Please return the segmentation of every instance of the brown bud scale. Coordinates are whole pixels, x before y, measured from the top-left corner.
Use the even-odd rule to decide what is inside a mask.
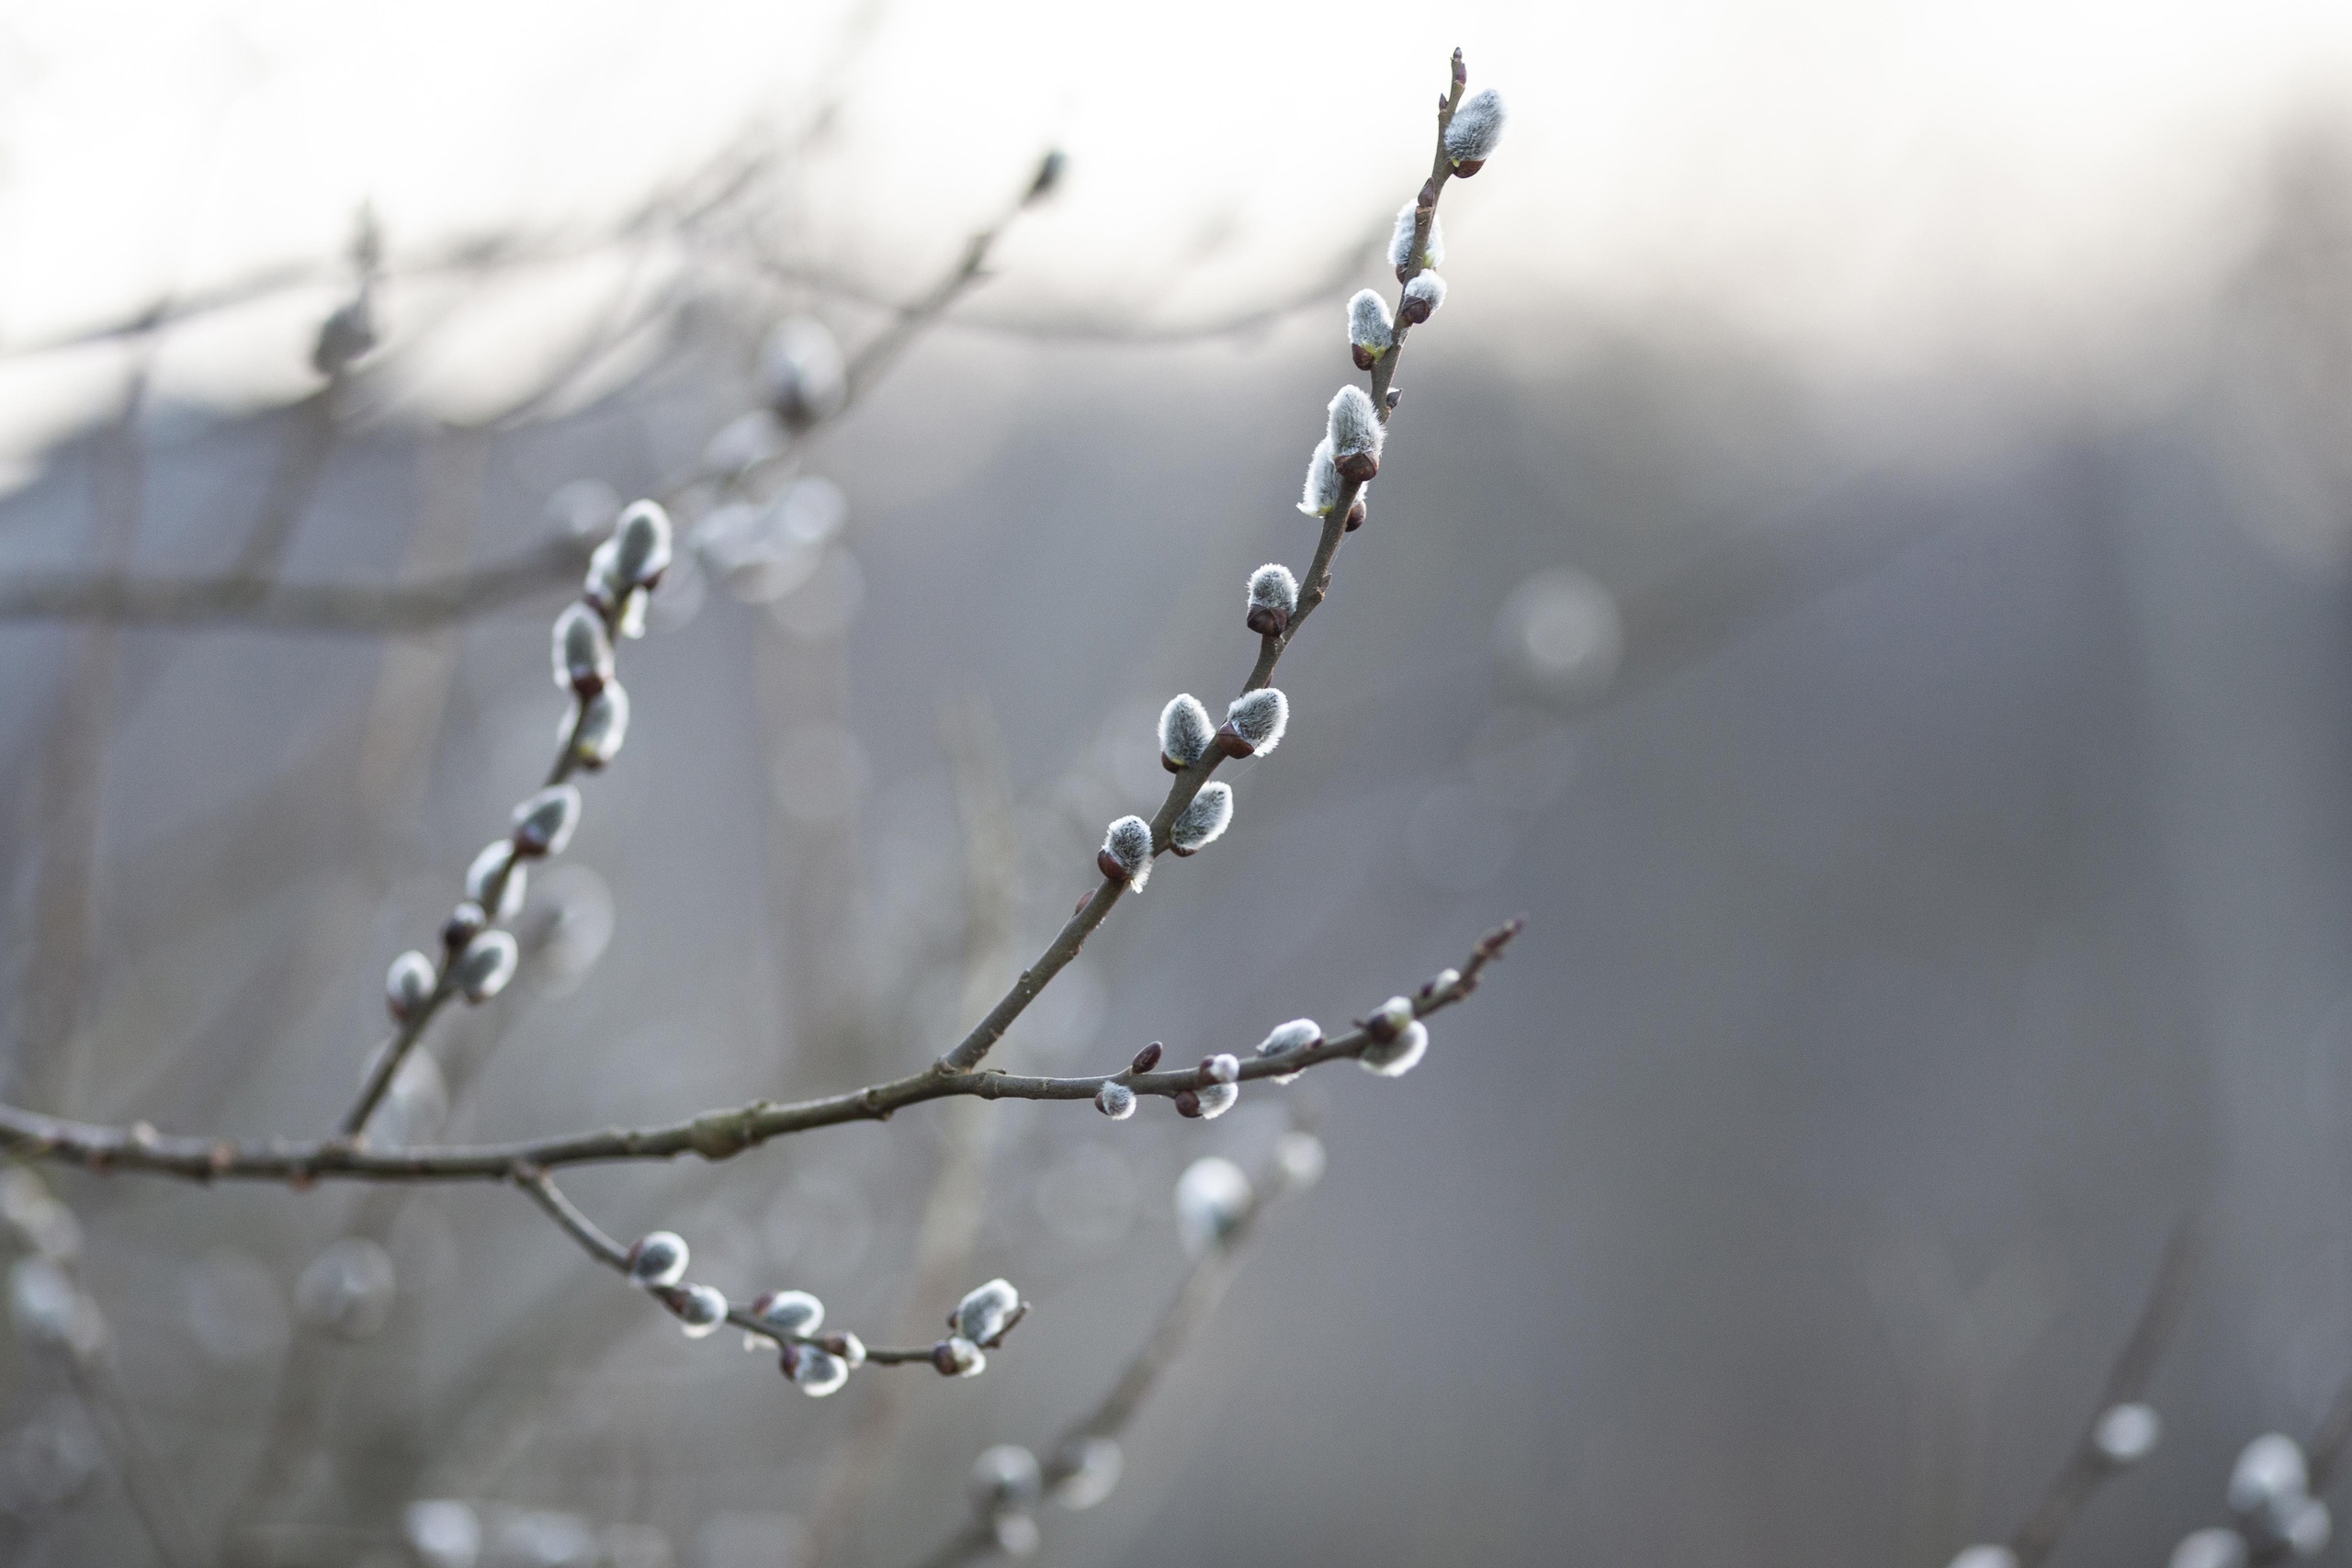
[[[1098,850],[1097,862],[1098,868],[1106,879],[1125,880],[1127,873],[1109,849]]]
[[[1220,726],[1214,737],[1214,743],[1226,756],[1237,759],[1249,757],[1254,753],[1255,746],[1239,735],[1228,720]]]
[[[1133,1058],[1132,1071],[1137,1074],[1147,1073],[1159,1064],[1164,1046],[1159,1042],[1153,1042],[1141,1049]]]
[[[1246,618],[1247,628],[1263,637],[1281,636],[1287,628],[1290,615],[1278,605],[1257,605],[1250,608]]]
[[[1351,504],[1346,515],[1343,532],[1352,532],[1363,526],[1368,515],[1365,504],[1360,498]]]
[[[1360,451],[1348,454],[1339,458],[1335,466],[1342,479],[1358,483],[1366,482],[1376,477],[1379,465],[1378,456],[1371,451]]]
[[[1193,1089],[1188,1089],[1178,1091],[1173,1097],[1173,1104],[1181,1116],[1196,1120],[1201,1114],[1201,1105],[1197,1095]]]

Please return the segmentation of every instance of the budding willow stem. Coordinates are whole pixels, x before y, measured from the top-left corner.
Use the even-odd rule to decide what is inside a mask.
[[[77,1162],[95,1171],[120,1170],[194,1179],[284,1180],[302,1187],[321,1179],[379,1181],[511,1180],[516,1169],[672,1159],[691,1154],[715,1163],[778,1137],[849,1122],[883,1121],[905,1106],[961,1095],[985,1100],[1091,1100],[1103,1083],[1118,1077],[1138,1094],[1170,1098],[1199,1085],[1197,1069],[1055,1077],[975,1071],[941,1073],[936,1067],[851,1092],[786,1104],[759,1100],[665,1125],[576,1132],[545,1139],[494,1145],[369,1149],[350,1139],[236,1141],[164,1135],[141,1122],[128,1128],[79,1122],[0,1103],[0,1146],[21,1157]],[[1476,989],[1487,965],[1516,937],[1522,922],[1514,919],[1484,937],[1458,972],[1435,980],[1410,998],[1414,1016],[1422,1019],[1464,999]],[[1242,1060],[1238,1076],[1243,1082],[1358,1056],[1375,1038],[1362,1027],[1314,1047],[1275,1057]]]

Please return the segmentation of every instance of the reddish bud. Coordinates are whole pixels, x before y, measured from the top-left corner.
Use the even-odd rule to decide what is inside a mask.
[[[1361,370],[1370,370],[1376,362],[1378,356],[1366,347],[1361,344],[1351,345],[1351,357],[1356,367]]]
[[[1474,177],[1485,165],[1486,159],[1473,159],[1462,162],[1453,165],[1453,172],[1455,177],[1464,178]]]
[[[1123,881],[1126,880],[1126,872],[1111,852],[1106,848],[1098,852],[1097,865],[1105,878]]]
[[[1376,477],[1379,467],[1378,455],[1369,450],[1351,453],[1337,459],[1336,468],[1343,479],[1360,483],[1366,482]]]
[[[1201,1104],[1199,1097],[1193,1089],[1187,1089],[1177,1092],[1173,1098],[1174,1106],[1180,1115],[1193,1120],[1201,1117]]]
[[[463,950],[486,925],[486,916],[479,904],[469,901],[458,905],[445,922],[441,931],[444,944],[453,953]]]
[[[1227,756],[1238,759],[1251,756],[1255,750],[1254,746],[1239,735],[1228,720],[1218,728],[1214,738],[1216,746]]]
[[[1366,505],[1359,497],[1351,506],[1346,515],[1344,528],[1344,532],[1352,532],[1363,526],[1368,514]]]
[[[1408,325],[1418,325],[1426,322],[1430,318],[1431,309],[1430,301],[1423,298],[1408,295],[1403,300],[1398,312],[1398,319]]]
[[[1148,1073],[1155,1067],[1161,1058],[1163,1048],[1162,1043],[1153,1042],[1137,1052],[1131,1064],[1131,1070],[1137,1074]]]
[[[1246,618],[1247,628],[1261,636],[1281,636],[1287,628],[1290,617],[1287,612],[1275,605],[1258,605],[1250,608]]]
[[[1466,85],[1466,67],[1462,50],[1458,48],[1453,52],[1452,62],[1452,79],[1458,85]]]

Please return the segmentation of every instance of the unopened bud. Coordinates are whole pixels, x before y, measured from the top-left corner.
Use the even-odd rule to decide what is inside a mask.
[[[932,1358],[933,1366],[944,1376],[976,1377],[986,1370],[987,1358],[970,1340],[958,1336],[952,1336],[934,1346]]]
[[[1158,737],[1163,765],[1170,773],[1179,772],[1199,759],[1208,749],[1215,731],[1204,706],[1189,694],[1181,694],[1167,704],[1159,717]]]
[[[1425,1001],[1458,985],[1462,978],[1460,972],[1454,968],[1447,967],[1423,984],[1418,994]]]
[[[1277,1026],[1258,1046],[1257,1053],[1261,1057],[1277,1056],[1307,1050],[1322,1043],[1324,1037],[1319,1026],[1313,1019],[1296,1019]],[[1273,1081],[1279,1084],[1295,1080],[1298,1072],[1275,1075]]]
[[[825,1397],[839,1390],[846,1382],[851,1366],[845,1359],[819,1346],[803,1345],[790,1348],[797,1351],[786,1373],[802,1392],[811,1397]]]
[[[1149,878],[1152,857],[1152,836],[1149,825],[1138,817],[1131,815],[1114,820],[1108,828],[1103,846],[1098,852],[1098,867],[1106,878],[1125,881],[1130,891],[1141,891]]]
[[[1238,758],[1272,753],[1285,734],[1289,709],[1285,695],[1277,688],[1266,687],[1247,693],[1229,705],[1227,717],[1216,735],[1219,746],[1227,755]]]
[[[465,890],[468,900],[484,906],[487,918],[500,922],[511,921],[525,903],[527,879],[525,869],[514,863],[514,844],[511,839],[500,839],[485,846],[470,864],[465,877]]]
[[[1363,483],[1376,477],[1385,432],[1377,412],[1365,389],[1349,383],[1337,392],[1328,407],[1328,436],[1336,469],[1342,479]]]
[[[1249,1214],[1256,1200],[1249,1179],[1232,1161],[1213,1155],[1193,1161],[1181,1176],[1173,1190],[1179,1234],[1188,1252],[1195,1254],[1229,1238]]]
[[[2231,1508],[2243,1514],[2256,1514],[2281,1498],[2304,1495],[2308,1489],[2308,1467],[2301,1447],[2290,1437],[2273,1433],[2251,1440],[2237,1458],[2228,1484],[2227,1496]]]
[[[566,784],[542,789],[515,807],[513,816],[513,842],[517,854],[528,858],[557,855],[566,847],[580,819],[582,801],[578,787]]]
[[[400,954],[389,967],[386,982],[387,1005],[394,1021],[405,1022],[413,1018],[430,997],[437,981],[433,964],[423,953],[412,950]]]
[[[1418,1020],[1412,1020],[1391,1040],[1374,1042],[1366,1045],[1358,1059],[1362,1067],[1376,1075],[1392,1077],[1401,1077],[1418,1065],[1428,1048],[1429,1037],[1426,1026]]]
[[[1179,857],[1191,856],[1223,834],[1230,824],[1233,812],[1233,795],[1229,786],[1220,782],[1206,783],[1170,825],[1170,848]]]
[[[601,770],[616,756],[626,739],[630,709],[628,693],[617,681],[607,682],[598,693],[582,703],[572,730],[571,749],[580,766],[592,772]]]
[[[1367,370],[1394,345],[1394,324],[1386,303],[1372,289],[1361,290],[1350,299],[1348,310],[1350,344],[1356,367]]]
[[[485,913],[480,905],[469,900],[458,903],[443,923],[441,933],[445,948],[453,954],[462,950],[487,923]]]
[[[1286,631],[1298,605],[1298,583],[1286,566],[1271,562],[1258,569],[1249,581],[1246,622],[1249,629],[1262,636],[1279,636]]]
[[[2134,1402],[2116,1405],[2102,1413],[2094,1428],[2093,1442],[2101,1458],[2111,1465],[2121,1467],[2134,1464],[2154,1451],[2162,1437],[2162,1420],[2155,1409],[2144,1404]]]
[[[1466,84],[1466,66],[1462,50],[1457,47],[1453,52],[1451,63],[1452,80],[1457,86]]]
[[[1106,1080],[1097,1090],[1094,1102],[1100,1111],[1115,1121],[1123,1121],[1132,1116],[1136,1109],[1136,1097],[1133,1090],[1125,1084]]]
[[[1500,93],[1488,87],[1470,96],[1457,107],[1444,133],[1445,152],[1458,177],[1469,177],[1476,173],[1498,145],[1505,125],[1506,108]]]
[[[1204,1059],[1198,1069],[1203,1085],[1217,1084],[1231,1085],[1238,1082],[1240,1065],[1237,1056],[1230,1054],[1216,1054]]]
[[[1283,1134],[1276,1144],[1276,1165],[1286,1181],[1301,1190],[1312,1186],[1322,1177],[1328,1163],[1328,1155],[1320,1139],[1311,1133],[1295,1129]]]
[[[992,1344],[1008,1328],[1021,1303],[1017,1291],[1003,1278],[994,1279],[968,1292],[957,1305],[952,1325],[957,1335],[981,1347]]]
[[[623,511],[613,539],[616,547],[614,575],[623,589],[651,588],[670,565],[673,550],[673,528],[667,513],[658,502],[642,499]]]
[[[847,390],[845,360],[837,338],[823,323],[809,316],[786,318],[773,330],[763,350],[761,374],[770,405],[787,426],[799,430],[831,416],[844,404]]]
[[[673,1287],[683,1277],[690,1256],[686,1243],[675,1232],[657,1231],[642,1237],[629,1247],[625,1263],[631,1281],[649,1288]]]
[[[1415,1013],[1411,1001],[1402,997],[1391,997],[1365,1021],[1365,1028],[1375,1041],[1384,1043],[1395,1040],[1414,1019]]]
[[[585,604],[576,602],[566,608],[555,620],[552,639],[553,674],[558,686],[584,695],[592,695],[613,678],[615,667],[611,642],[601,616]]]
[[[469,1002],[481,1003],[498,995],[512,978],[518,962],[518,947],[511,933],[499,930],[487,930],[475,936],[452,964],[451,977]]]
[[[1337,505],[1342,491],[1342,482],[1337,469],[1330,442],[1327,438],[1318,443],[1310,458],[1298,510],[1311,516],[1327,517]]]
[[[1131,1071],[1139,1075],[1150,1072],[1160,1060],[1164,1047],[1160,1042],[1153,1042],[1139,1050],[1133,1058],[1131,1064]]]
[[[1443,280],[1436,272],[1425,270],[1406,285],[1399,313],[1402,320],[1410,324],[1419,324],[1428,321],[1444,302],[1447,288]]]
[[[1363,526],[1368,515],[1366,501],[1361,491],[1352,502],[1345,517],[1344,531],[1351,533]]]
[[[1042,1495],[1042,1470],[1035,1456],[1024,1447],[1004,1443],[983,1451],[975,1461],[969,1482],[973,1506],[985,1517],[1006,1512],[1024,1513],[1035,1507]]]
[[[822,1323],[826,1310],[821,1301],[806,1291],[764,1292],[753,1300],[751,1308],[752,1314],[781,1336],[801,1337],[813,1336]]]
[[[2194,1532],[2178,1542],[2168,1560],[2168,1568],[2245,1568],[2251,1557],[2246,1540],[2234,1530],[2224,1528],[2212,1528]]]
[[[709,1286],[695,1284],[677,1288],[666,1297],[667,1303],[677,1317],[686,1337],[690,1338],[702,1338],[713,1334],[725,1322],[729,1309],[728,1300],[722,1292]]]

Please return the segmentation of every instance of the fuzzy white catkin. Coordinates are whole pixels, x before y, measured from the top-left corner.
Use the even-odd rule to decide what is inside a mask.
[[[2245,1568],[2250,1558],[2246,1541],[2235,1531],[2222,1527],[2198,1530],[2185,1538],[2177,1545],[2168,1561],[2168,1568]]]
[[[1114,1121],[1123,1121],[1134,1116],[1136,1105],[1136,1094],[1127,1085],[1107,1080],[1099,1089],[1093,1100],[1097,1109]]]
[[[1162,757],[1187,767],[1207,750],[1215,728],[1204,705],[1189,694],[1181,694],[1167,704],[1159,718],[1158,737]]]
[[[1328,1164],[1328,1154],[1320,1139],[1311,1133],[1301,1130],[1293,1130],[1283,1134],[1276,1144],[1276,1163],[1283,1177],[1292,1186],[1301,1189],[1311,1187],[1322,1178]]]
[[[1195,1089],[1197,1113],[1200,1120],[1214,1120],[1231,1109],[1238,1101],[1239,1089],[1237,1083],[1213,1082]]]
[[[1389,250],[1390,265],[1402,273],[1413,264],[1412,246],[1416,227],[1416,203],[1408,199],[1400,209]],[[1432,213],[1429,236],[1419,264],[1427,268],[1442,265],[1444,251],[1441,219]]]
[[[1417,1019],[1407,1024],[1391,1041],[1368,1043],[1358,1060],[1364,1069],[1378,1076],[1393,1077],[1401,1077],[1417,1066],[1425,1054],[1429,1042],[1427,1027]]]
[[[1280,563],[1266,563],[1252,573],[1248,585],[1248,600],[1250,607],[1279,610],[1286,618],[1295,613],[1298,601],[1298,586],[1296,579],[1287,567]]]
[[[987,1357],[972,1341],[959,1335],[951,1335],[944,1343],[952,1375],[969,1378],[980,1375],[986,1370]]]
[[[452,977],[469,1002],[481,1003],[496,996],[511,979],[517,965],[518,953],[514,936],[502,930],[487,930],[474,936],[452,965]]]
[[[1335,508],[1341,493],[1342,482],[1335,466],[1330,441],[1327,438],[1317,444],[1310,458],[1298,510],[1310,516],[1328,516]]]
[[[711,1287],[697,1284],[685,1286],[673,1309],[687,1338],[702,1338],[715,1333],[727,1318],[729,1304],[725,1294]]]
[[[784,320],[773,330],[762,352],[761,376],[770,404],[787,424],[802,427],[831,416],[842,407],[846,396],[845,359],[836,337],[820,321],[800,315]]]
[[[389,966],[386,981],[387,1004],[395,1019],[407,1021],[433,992],[436,977],[433,964],[423,953],[412,950],[400,954]]]
[[[2325,1549],[2332,1537],[2332,1516],[2325,1503],[2306,1497],[2294,1507],[2278,1528],[2278,1534],[2297,1558],[2312,1558]]]
[[[673,1286],[684,1276],[690,1256],[686,1242],[675,1232],[659,1231],[643,1235],[629,1250],[627,1262],[629,1278],[638,1284],[655,1288]]]
[[[1447,290],[1445,281],[1434,271],[1425,270],[1414,277],[1405,288],[1404,296],[1408,303],[1418,307],[1420,319],[1425,320],[1444,304]]]
[[[985,1346],[1001,1333],[1019,1304],[1018,1292],[1005,1280],[998,1277],[973,1290],[961,1300],[956,1313],[956,1333],[978,1345]]]
[[[2239,1453],[2228,1483],[2227,1498],[2232,1509],[2250,1516],[2278,1507],[2279,1503],[2302,1497],[2308,1490],[2308,1468],[2301,1450],[2292,1438],[2272,1432],[2255,1438]]]
[[[594,771],[605,766],[620,750],[628,733],[630,707],[627,690],[617,681],[609,682],[582,705],[570,743],[581,765]]]
[[[1246,694],[1229,705],[1227,721],[1251,750],[1251,754],[1261,756],[1269,754],[1277,747],[1286,732],[1288,706],[1285,695],[1277,688],[1264,687]]]
[[[825,1315],[825,1306],[819,1298],[804,1291],[790,1290],[764,1293],[754,1300],[752,1310],[755,1316],[781,1335],[803,1337],[814,1335],[821,1325]]]
[[[487,919],[503,922],[512,920],[522,908],[526,898],[527,881],[526,870],[514,863],[514,844],[510,839],[499,839],[486,845],[469,866],[464,884],[467,899],[484,906]],[[489,896],[493,884],[499,886],[495,909],[491,908]]]
[[[566,784],[542,789],[517,805],[513,813],[513,841],[517,853],[526,856],[553,856],[563,852],[579,823],[582,801],[578,787]]]
[[[627,589],[618,573],[618,546],[616,537],[608,537],[596,547],[591,555],[582,585],[582,594],[599,609],[608,611],[618,605]]]
[[[2162,1419],[2156,1411],[2147,1404],[2135,1402],[2117,1404],[2103,1412],[2095,1426],[2093,1435],[2094,1446],[2105,1461],[2120,1467],[2133,1464],[2147,1457],[2157,1446],[2162,1435]]]
[[[838,1391],[846,1382],[850,1368],[846,1360],[820,1347],[805,1346],[797,1348],[791,1379],[808,1396],[820,1398]]]
[[[574,602],[558,616],[553,626],[552,645],[553,677],[558,687],[567,690],[592,692],[613,678],[615,666],[611,643],[601,617],[585,604]]]
[[[1310,1048],[1321,1043],[1324,1037],[1319,1025],[1313,1019],[1296,1019],[1279,1025],[1257,1046],[1257,1054],[1261,1057],[1280,1055]],[[1276,1074],[1272,1081],[1280,1084],[1295,1081],[1299,1073]]]
[[[1951,1561],[1950,1568],[2018,1568],[2018,1561],[2014,1552],[2005,1546],[1980,1544],[1966,1547]]]
[[[1101,854],[1105,863],[1106,875],[1114,864],[1131,890],[1141,892],[1149,878],[1152,860],[1152,836],[1149,825],[1137,816],[1129,815],[1114,820],[1108,828]]]
[[[669,567],[673,553],[673,528],[666,512],[658,502],[641,499],[624,511],[616,528],[614,577],[624,589],[649,587]]]
[[[1238,1083],[1240,1072],[1240,1065],[1238,1057],[1230,1054],[1220,1053],[1205,1060],[1202,1070],[1211,1083],[1228,1085]]]
[[[1233,795],[1229,786],[1221,782],[1212,782],[1204,785],[1170,825],[1170,840],[1173,850],[1182,856],[1194,853],[1222,835],[1230,824],[1233,813]]]
[[[1379,453],[1385,431],[1368,392],[1352,383],[1343,386],[1331,400],[1328,409],[1328,439],[1336,459],[1358,453]]]
[[[984,1450],[976,1460],[968,1481],[974,1507],[986,1517],[1003,1512],[1024,1512],[1034,1507],[1042,1495],[1042,1469],[1033,1453],[1020,1445],[1001,1444]]]
[[[1392,346],[1394,339],[1393,324],[1387,305],[1375,291],[1368,288],[1360,291],[1351,299],[1348,309],[1350,343],[1352,346],[1368,350],[1375,357]]]
[[[1193,1161],[1180,1177],[1173,1193],[1180,1236],[1187,1251],[1194,1255],[1229,1236],[1247,1216],[1255,1200],[1249,1178],[1230,1160],[1212,1155]]]
[[[1487,87],[1464,100],[1456,108],[1443,137],[1448,160],[1455,164],[1483,161],[1490,156],[1498,143],[1507,118],[1505,103],[1498,91]]]

